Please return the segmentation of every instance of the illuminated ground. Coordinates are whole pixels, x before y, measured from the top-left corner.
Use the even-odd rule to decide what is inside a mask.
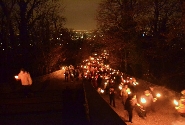
[[[156,107],[155,105],[156,112],[151,112],[147,113],[147,115],[146,119],[140,118],[134,109],[133,118],[133,123],[125,122],[129,125],[185,125],[185,118],[180,116],[177,112],[174,107],[173,100],[176,96],[173,91],[169,90],[164,87],[156,86],[156,90],[160,92],[162,95],[156,102]],[[120,98],[117,93],[116,100],[116,108],[111,108],[125,121],[129,120],[128,119],[127,112],[125,111]],[[106,102],[109,103],[109,96],[105,94],[103,94],[101,95]],[[141,87],[140,87],[142,90],[142,86],[146,86],[148,84],[142,81],[139,81]]]
[[[33,93],[31,96],[26,98],[19,90],[19,87],[15,88],[15,90],[10,89],[6,89],[7,93],[2,89],[0,97],[0,124],[3,125],[77,125],[75,124],[83,125],[87,125],[87,121],[84,107],[83,108],[84,101],[82,85],[76,82],[70,82],[66,83],[63,79],[63,74],[62,70],[46,76],[47,78],[40,78],[34,82],[32,87]],[[66,86],[69,86],[69,89],[65,90]],[[48,80],[48,76],[49,76],[49,80]]]
[[[0,124],[3,125],[47,125],[78,125],[88,125],[88,121],[87,121],[83,105],[84,101],[83,92],[81,84],[77,82],[71,82],[65,83],[63,77],[63,70],[58,71],[48,75],[41,77],[34,81],[33,87],[32,89],[34,94],[30,97],[26,98],[19,92],[19,88],[17,88],[13,91],[11,87],[0,88],[1,93],[0,98]],[[174,97],[173,93],[167,90],[162,87],[157,89],[161,92],[162,96],[156,103],[156,112],[152,112],[148,113],[147,118],[145,119],[140,118],[134,111],[133,123],[125,122],[129,125],[131,124],[134,125],[185,125],[185,118],[181,117],[176,111],[172,102]],[[121,102],[121,100],[118,95],[116,98],[116,108],[111,108],[125,121],[128,119],[126,111],[125,111]],[[108,104],[109,100],[108,95],[101,95]],[[71,87],[65,92],[66,86]],[[67,92],[70,91],[70,93]]]

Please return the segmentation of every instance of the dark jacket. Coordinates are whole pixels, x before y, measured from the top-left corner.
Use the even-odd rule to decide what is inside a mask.
[[[126,98],[125,106],[125,110],[131,111],[131,109],[132,111],[135,106],[137,102],[137,99],[134,99],[133,96],[128,96],[127,100]]]

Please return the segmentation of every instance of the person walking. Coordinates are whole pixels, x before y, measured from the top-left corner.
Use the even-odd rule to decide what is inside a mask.
[[[111,106],[113,102],[113,107],[115,107],[115,91],[113,86],[112,85],[109,89],[109,96],[110,100],[110,104]]]
[[[150,86],[149,89],[150,93],[153,97],[153,101],[151,103],[151,111],[155,112],[156,110],[155,109],[156,105],[155,107],[157,99],[155,90],[153,86]]]
[[[122,98],[122,102],[124,106],[126,101],[126,100],[128,97],[128,91],[127,93],[128,85],[126,84],[124,84],[124,86],[121,91],[121,94],[120,94]]]
[[[146,102],[142,104],[143,106],[143,110],[144,108],[145,112],[144,116],[146,117],[146,114],[151,111],[153,107],[152,108],[153,104],[152,106],[153,101],[153,97],[149,90],[145,90],[144,93],[143,97],[142,95],[141,98],[145,99]]]
[[[99,89],[101,87],[102,79],[100,74],[99,74],[97,80],[97,84]]]
[[[182,90],[181,92],[181,96],[178,102],[178,106],[175,107],[175,108],[179,114],[183,117],[185,117],[185,90]]]
[[[30,95],[31,90],[30,87],[32,84],[32,79],[29,72],[28,72],[24,69],[23,68],[19,71],[21,72],[16,76],[14,77],[18,80],[21,80],[21,83],[23,88],[23,92],[26,97]]]
[[[126,100],[124,107],[125,109],[128,113],[128,118],[129,120],[128,121],[132,123],[133,114],[133,110],[136,104],[138,104],[137,101],[136,95],[134,95],[130,94]]]
[[[65,73],[65,81],[68,82],[69,71],[67,70],[66,69],[64,75]]]

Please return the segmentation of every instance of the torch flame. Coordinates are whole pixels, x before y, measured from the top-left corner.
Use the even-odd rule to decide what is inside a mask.
[[[102,89],[99,91],[102,93],[104,93],[104,90]]]
[[[128,94],[131,94],[131,92],[130,88],[127,88],[126,91]]]
[[[141,101],[142,103],[146,103],[146,99],[145,98],[141,98]]]
[[[176,100],[174,100],[174,103],[177,107],[178,105],[178,101]]]
[[[138,82],[133,82],[134,87],[135,86],[139,84]]]
[[[119,89],[122,90],[122,85],[119,85]]]
[[[14,76],[16,80],[17,78],[18,80],[18,76]]]
[[[157,95],[156,93],[156,97],[161,97],[161,94],[159,92]]]

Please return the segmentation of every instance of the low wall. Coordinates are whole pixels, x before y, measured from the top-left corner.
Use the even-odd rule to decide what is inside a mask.
[[[84,88],[86,101],[86,111],[89,121],[90,124],[91,122],[91,125],[126,125],[126,124],[118,115],[108,104],[97,92],[93,87],[91,83],[85,80],[86,81],[83,81]]]

